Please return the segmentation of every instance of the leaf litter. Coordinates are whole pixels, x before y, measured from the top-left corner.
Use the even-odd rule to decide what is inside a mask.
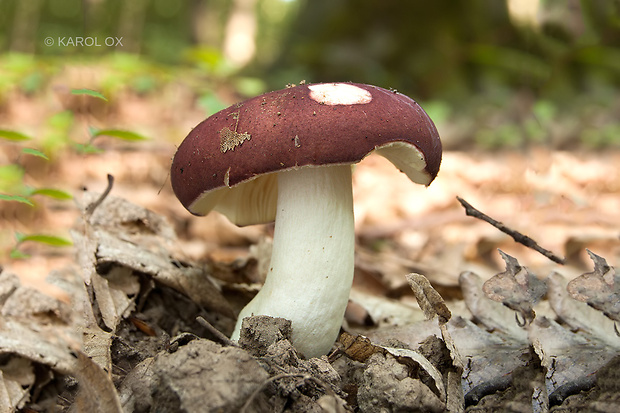
[[[620,404],[618,313],[618,285],[616,272],[603,258],[589,251],[595,270],[568,281],[557,271],[543,279],[500,250],[507,268],[485,282],[472,271],[462,273],[459,280],[464,306],[445,301],[427,278],[414,272],[404,277],[420,306],[394,306],[393,300],[384,299],[389,309],[405,311],[407,317],[384,318],[377,299],[357,294],[355,304],[376,316],[366,328],[347,324],[329,356],[304,360],[290,344],[290,322],[261,316],[245,319],[240,342],[233,346],[221,337],[231,333],[237,313],[252,291],[222,280],[232,273],[215,262],[192,263],[179,249],[174,229],[160,216],[117,197],[85,193],[81,200],[83,213],[72,234],[78,253],[79,266],[50,274],[50,282],[67,290],[71,304],[44,296],[22,285],[12,273],[0,272],[0,405],[10,410],[131,412],[166,411],[287,411],[364,412],[387,411],[461,412],[524,411],[617,411]],[[235,272],[255,271],[258,265],[237,265]],[[240,279],[255,279],[255,275],[243,274]]]

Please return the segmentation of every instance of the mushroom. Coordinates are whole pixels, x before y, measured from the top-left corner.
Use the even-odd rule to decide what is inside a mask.
[[[174,192],[183,205],[194,215],[205,215],[215,209],[240,226],[275,221],[272,256],[267,277],[261,290],[241,312],[232,339],[238,340],[242,318],[254,315],[266,315],[285,318],[292,322],[292,343],[306,358],[327,354],[338,336],[352,283],[354,268],[354,230],[351,167],[372,152],[384,156],[416,183],[429,185],[438,173],[442,149],[437,130],[429,117],[415,101],[397,92],[369,85],[349,83],[322,83],[297,86],[264,94],[236,104],[209,117],[193,129],[177,150],[171,168],[171,181]]]

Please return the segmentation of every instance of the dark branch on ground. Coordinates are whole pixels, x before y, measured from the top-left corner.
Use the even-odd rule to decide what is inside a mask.
[[[503,223],[496,220],[481,212],[474,207],[462,198],[457,196],[457,199],[465,209],[466,215],[480,219],[492,225],[501,231],[512,237],[517,242],[538,252],[554,262],[563,265],[565,264],[565,259],[558,256],[552,252],[542,247],[533,239],[519,232],[507,227]]]
[[[113,175],[109,174],[108,173],[107,178],[108,183],[106,189],[100,196],[96,201],[91,204],[86,208],[85,213],[86,217],[90,217],[94,212],[97,207],[104,201],[111,191],[114,183],[114,179]]]
[[[204,327],[219,340],[225,345],[238,347],[237,343],[233,341],[217,329],[202,316],[198,316],[195,320]]]

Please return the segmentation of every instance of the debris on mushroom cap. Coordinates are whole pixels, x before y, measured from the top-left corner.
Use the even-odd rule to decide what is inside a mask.
[[[414,182],[429,185],[438,173],[441,160],[441,144],[435,125],[421,107],[413,100],[399,93],[370,85],[347,83],[328,83],[303,85],[264,94],[234,105],[211,116],[194,128],[180,146],[174,158],[171,170],[171,181],[174,192],[184,206],[194,214],[206,215],[222,196],[216,189],[237,186],[250,180],[258,185],[268,187],[270,192],[262,197],[275,196],[277,191],[275,182],[258,182],[271,179],[265,174],[307,166],[357,163],[374,150],[388,159]],[[242,196],[256,194],[250,190],[246,190]]]

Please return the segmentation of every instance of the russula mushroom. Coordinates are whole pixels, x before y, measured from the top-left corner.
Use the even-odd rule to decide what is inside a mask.
[[[238,339],[242,318],[253,315],[267,315],[291,320],[293,345],[308,358],[328,353],[338,335],[351,288],[354,268],[354,230],[351,167],[373,151],[385,157],[414,182],[428,186],[439,171],[442,149],[437,130],[429,117],[415,101],[397,92],[369,85],[348,83],[323,83],[297,86],[264,94],[234,105],[211,116],[195,127],[179,147],[171,166],[171,181],[174,192],[184,206],[194,215],[205,215],[213,210],[221,212],[238,226],[275,221],[273,248],[269,272],[262,289],[240,313],[233,339]]]

